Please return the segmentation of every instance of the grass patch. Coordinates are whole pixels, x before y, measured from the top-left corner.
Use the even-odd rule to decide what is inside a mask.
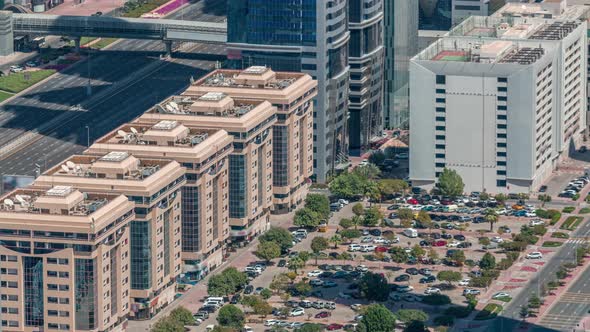
[[[573,230],[582,222],[583,218],[578,216],[571,216],[567,218],[561,226],[560,229],[573,231],[571,230]]]
[[[2,102],[7,99],[13,96],[13,94],[7,92],[1,91],[0,92],[0,102]]]
[[[546,247],[551,248],[559,247],[564,243],[557,241],[545,241],[542,245],[542,247]]]
[[[497,304],[493,303],[489,303],[476,315],[475,320],[485,320],[494,318],[501,312],[503,308],[502,305]]]
[[[168,2],[170,0],[149,0],[144,3],[138,4],[140,3],[132,3],[124,7],[124,11],[123,16],[130,18],[139,18],[143,14],[147,13],[155,9]]]
[[[579,213],[582,214],[586,214],[590,213],[590,208],[586,207],[585,207],[581,209],[580,209]]]
[[[506,302],[506,303],[511,301],[513,299],[509,296],[505,296],[503,297],[495,298],[495,300],[502,301],[502,302]]]
[[[90,46],[93,48],[102,49],[118,40],[118,38],[101,38],[100,40]]]
[[[6,76],[0,77],[0,90],[13,93],[18,93],[27,88],[43,80],[51,75],[55,73],[55,70],[37,70],[39,71],[34,71],[15,73]]]
[[[564,207],[562,211],[564,213],[570,213],[574,211],[575,209],[575,207],[569,206],[568,207]]]
[[[570,236],[566,233],[560,232],[554,232],[556,233],[552,233],[551,237],[554,238],[568,239],[569,237]]]

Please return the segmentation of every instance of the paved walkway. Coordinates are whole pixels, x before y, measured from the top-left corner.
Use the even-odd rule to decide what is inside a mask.
[[[45,12],[46,14],[57,15],[67,15],[84,16],[88,16],[95,13],[99,11],[105,13],[111,12],[117,8],[122,7],[126,1],[124,0],[85,0],[82,4],[77,4],[75,0],[65,0],[65,2]]]

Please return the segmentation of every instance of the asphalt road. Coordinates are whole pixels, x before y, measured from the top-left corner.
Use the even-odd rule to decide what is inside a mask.
[[[547,261],[543,269],[527,283],[527,284],[520,292],[518,296],[512,299],[504,309],[496,321],[496,327],[498,331],[505,330],[507,331],[514,330],[520,318],[519,314],[521,306],[526,305],[531,294],[538,294],[540,286],[556,279],[555,274],[562,264],[575,261],[575,250],[581,243],[573,241],[569,241],[562,245],[551,259]],[[579,228],[572,234],[572,238],[581,238],[590,236],[590,222],[587,217]],[[533,330],[539,332],[557,331],[551,326],[544,326],[542,324]],[[590,273],[588,269],[584,273],[589,273],[588,277],[578,279],[583,281],[588,284]],[[580,286],[577,281],[574,285],[582,289],[584,285]],[[586,287],[585,291],[590,293],[590,289]],[[562,307],[558,303],[557,305],[560,311]]]
[[[137,40],[122,40],[107,51],[99,51],[90,57],[90,62],[82,62],[50,78],[33,89],[3,105],[0,109],[0,149],[25,133],[37,129],[41,135],[28,146],[0,161],[0,174],[34,175],[36,163],[41,165],[41,172],[73,154],[82,152],[86,148],[89,131],[91,143],[117,126],[138,116],[159,101],[181,90],[189,84],[190,77],[198,78],[214,68],[215,62],[208,60],[203,56],[195,58],[190,54],[225,54],[223,45],[203,44],[185,44],[177,45],[181,58],[174,58],[168,61],[158,59],[164,50],[164,44],[159,41]],[[225,20],[224,13],[225,0],[202,0],[173,14],[168,18],[218,22]],[[81,103],[85,110],[81,112],[73,112],[70,107]],[[90,80],[92,94],[87,96],[87,86]],[[58,116],[58,121],[51,122]]]

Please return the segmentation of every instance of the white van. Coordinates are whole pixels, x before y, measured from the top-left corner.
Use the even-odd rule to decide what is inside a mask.
[[[403,231],[403,233],[404,235],[410,238],[414,238],[418,237],[418,233],[416,229],[410,228],[408,228]]]
[[[348,248],[348,251],[352,252],[361,251],[362,248],[361,245],[357,244],[350,244]]]
[[[376,247],[373,245],[362,245],[361,247],[361,251],[364,252],[370,252],[374,251]]]

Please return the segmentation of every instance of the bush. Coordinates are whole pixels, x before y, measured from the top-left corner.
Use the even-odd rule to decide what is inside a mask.
[[[509,296],[503,296],[505,297],[500,297],[494,299],[504,302],[509,302],[513,299]]]
[[[470,280],[469,285],[471,287],[476,287],[483,288],[487,287],[492,283],[493,279],[490,277],[480,276],[482,277],[475,277]]]
[[[506,258],[503,258],[496,264],[496,268],[500,270],[507,270],[514,262]]]
[[[475,320],[485,320],[495,318],[501,311],[503,307],[501,305],[493,303],[490,303],[485,306],[483,310],[476,315]]]
[[[542,247],[546,247],[550,248],[559,247],[562,245],[562,242],[554,241],[545,241],[542,245]]]
[[[585,207],[581,209],[580,209],[579,213],[582,214],[586,214],[590,213],[590,208],[586,207]]]
[[[575,207],[571,206],[566,206],[568,207],[564,207],[562,211],[564,213],[570,213],[574,211],[575,209]]]
[[[582,221],[584,219],[581,217],[575,216],[571,216],[567,218],[561,226],[560,229],[573,231]]]
[[[436,325],[447,326],[452,326],[454,323],[455,318],[452,316],[448,315],[444,315],[442,316],[438,316],[434,318],[434,322]]]
[[[460,319],[468,317],[473,310],[474,309],[470,306],[466,307],[460,306],[451,306],[444,311],[444,315],[449,316],[451,316],[455,318]]]
[[[516,252],[506,252],[506,258],[513,262],[519,259],[520,253]]]
[[[551,237],[555,238],[568,239],[569,237],[570,236],[566,233],[562,232],[554,232],[556,233],[552,233]]]
[[[451,302],[450,298],[446,295],[440,294],[432,294],[424,297],[422,302],[429,305],[446,305],[451,303]]]
[[[571,201],[576,201],[580,198],[580,194],[578,193],[577,193],[573,195],[571,199],[573,200]]]

